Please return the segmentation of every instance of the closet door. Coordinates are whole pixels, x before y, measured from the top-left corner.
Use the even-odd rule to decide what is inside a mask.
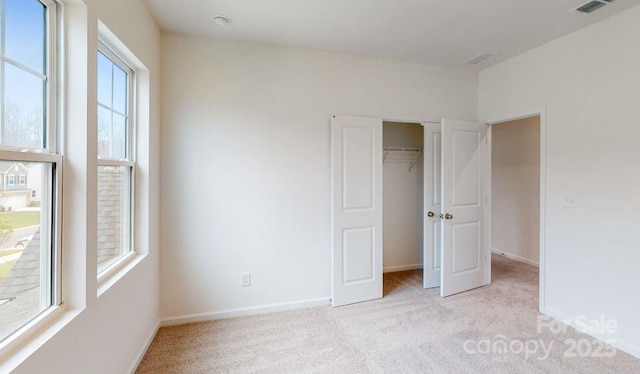
[[[484,274],[489,259],[488,239],[485,214],[487,198],[486,193],[488,171],[487,158],[487,134],[488,126],[484,124],[452,120],[442,120],[442,210],[444,217],[442,224],[442,251],[441,296],[447,296],[479,287],[484,285]]]
[[[423,123],[424,131],[424,209],[425,215],[423,228],[424,232],[423,239],[423,257],[424,261],[423,272],[423,284],[424,288],[431,288],[440,287],[441,275],[441,220],[440,215],[442,211],[441,166],[441,137],[442,133],[440,124],[433,124]]]
[[[383,230],[382,199],[382,150],[382,119],[342,116],[334,116],[332,120],[332,248],[332,306],[339,306],[383,297],[382,264],[382,234]]]

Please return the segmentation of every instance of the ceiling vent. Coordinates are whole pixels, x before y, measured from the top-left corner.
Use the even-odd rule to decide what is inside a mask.
[[[482,54],[477,56],[465,62],[468,64],[477,65],[493,57],[495,57],[495,54],[489,53],[484,53]]]
[[[575,9],[577,11],[586,14],[591,13],[613,2],[615,0],[592,0],[582,5]]]

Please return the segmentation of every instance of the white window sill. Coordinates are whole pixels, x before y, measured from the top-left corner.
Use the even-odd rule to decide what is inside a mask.
[[[97,284],[97,296],[99,297],[106,292],[109,288],[115,284],[130,271],[138,265],[146,256],[146,254],[141,254],[136,251],[132,251],[123,256],[117,261],[104,270],[98,275]]]
[[[64,304],[60,306],[52,306],[41,313],[6,339],[0,343],[0,373],[13,371],[29,357],[77,317],[85,308],[66,308]],[[98,297],[106,291],[140,263],[147,256],[136,252],[131,252],[120,259],[100,274],[98,280]]]
[[[83,309],[66,309],[64,305],[50,307],[14,333],[9,337],[0,343],[0,372],[11,372],[79,315]]]

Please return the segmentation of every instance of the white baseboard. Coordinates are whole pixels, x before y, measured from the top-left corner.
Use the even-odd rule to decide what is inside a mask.
[[[539,267],[539,262],[533,261],[507,252],[496,249],[492,249],[492,253],[503,256],[510,259],[530,265],[537,267]]]
[[[384,267],[383,269],[383,273],[397,272],[402,271],[414,270],[423,268],[423,264],[413,264],[411,265],[406,265],[394,266]]]
[[[160,327],[179,325],[191,323],[207,321],[253,315],[270,313],[321,306],[330,305],[330,297],[315,299],[275,304],[271,304],[252,307],[225,310],[213,312],[195,314],[164,318],[160,320]]]
[[[640,359],[640,346],[638,346],[616,338],[614,343],[610,345],[617,349],[618,349]],[[568,325],[578,330],[579,326],[575,325],[574,319],[568,317],[561,313],[556,312],[547,308],[547,309],[541,311],[541,313],[546,315],[563,323],[569,322]],[[603,341],[602,337],[592,334],[586,334],[598,340]]]
[[[151,333],[147,339],[146,342],[142,348],[141,352],[139,353],[137,358],[130,368],[129,373],[134,374],[141,362],[150,346],[158,331],[160,327],[160,321],[158,321],[155,326],[155,327],[151,332]]]

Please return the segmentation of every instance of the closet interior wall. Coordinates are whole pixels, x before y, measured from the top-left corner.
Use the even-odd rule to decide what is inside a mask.
[[[383,176],[383,264],[384,272],[402,271],[423,268],[423,160],[422,153],[424,138],[422,125],[411,123],[383,122],[383,145],[384,149]]]

